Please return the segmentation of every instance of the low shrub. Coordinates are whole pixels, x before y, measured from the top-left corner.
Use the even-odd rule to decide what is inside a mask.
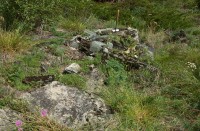
[[[20,52],[24,50],[27,50],[33,43],[28,40],[25,36],[20,34],[18,30],[14,31],[6,31],[0,30],[0,52],[3,53],[9,53],[9,52],[11,53]]]

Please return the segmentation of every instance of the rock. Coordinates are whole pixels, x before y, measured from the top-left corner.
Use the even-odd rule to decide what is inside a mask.
[[[91,56],[87,56],[86,58],[91,61],[95,60],[93,59],[95,58]]]
[[[69,45],[74,48],[77,49],[79,48],[80,41],[77,39],[81,36],[78,35],[74,37],[70,40]]]
[[[16,120],[20,119],[20,117],[17,113],[17,112],[11,110],[11,109],[6,108],[4,109],[0,109],[0,131],[13,131],[11,130],[15,129],[15,124]]]
[[[103,46],[107,45],[105,43],[97,41],[93,41],[90,46],[90,51],[94,53],[99,52],[103,47]]]
[[[107,44],[107,48],[112,50],[113,48],[113,43],[109,42]]]
[[[81,68],[79,64],[75,63],[72,63],[72,64],[65,68],[63,72],[63,74],[69,74],[76,73],[80,72]]]
[[[98,35],[94,32],[89,30],[84,30],[84,34],[85,33],[89,35],[88,38],[89,39],[91,39],[97,36]]]
[[[98,29],[96,32],[95,30],[96,34],[101,35],[108,35],[113,32],[114,28],[108,28],[104,29]]]
[[[63,85],[55,80],[54,82],[34,91],[30,93],[25,93],[20,96],[20,98],[24,99],[30,103],[30,108],[39,106],[38,107],[40,108],[49,110],[48,111],[48,115],[46,116],[56,121],[61,124],[74,129],[78,129],[80,127],[84,125],[90,124],[90,125],[94,126],[98,123],[101,124],[97,126],[102,126],[105,121],[106,121],[110,113],[103,100],[88,93],[81,91],[76,88],[73,88]]]
[[[97,68],[96,69],[94,65],[90,65],[91,72],[90,73],[88,77],[87,86],[87,92],[94,93],[95,91],[95,93],[100,91],[104,85],[104,81],[105,77]]]
[[[133,39],[137,41],[138,44],[139,42],[139,34],[138,30],[130,27],[128,27],[127,30],[128,30],[128,34],[130,34],[133,38]]]
[[[100,51],[105,47],[111,50],[113,49],[113,44],[110,42],[109,42],[106,44],[102,42],[98,41],[93,41],[90,46],[90,51],[94,53],[96,53]]]
[[[80,48],[79,47],[79,41],[72,41],[70,44],[70,46],[76,49]]]

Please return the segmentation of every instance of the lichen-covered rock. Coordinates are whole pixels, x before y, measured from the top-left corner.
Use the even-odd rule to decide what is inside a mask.
[[[100,90],[104,85],[104,80],[105,76],[96,68],[95,67],[91,67],[91,71],[89,77],[88,76],[87,87],[87,92],[99,92]]]
[[[80,72],[81,68],[79,64],[75,63],[73,63],[71,64],[65,68],[66,69],[62,72],[65,74],[69,74],[76,73]]]
[[[99,52],[103,47],[103,46],[107,45],[105,43],[97,41],[93,41],[90,46],[90,51],[94,53]]]
[[[104,47],[105,47],[112,50],[113,48],[113,44],[110,42],[109,42],[106,44],[102,42],[97,41],[93,41],[92,43],[91,41],[90,50],[91,52],[95,53],[100,52],[103,48]]]
[[[15,125],[16,119],[17,121],[20,117],[16,112],[11,110],[7,108],[3,109],[0,109],[0,131],[12,131],[16,128]]]
[[[65,125],[72,128],[76,128],[76,129],[84,125],[96,125],[97,123],[101,123],[100,125],[105,122],[109,115],[109,110],[104,103],[102,99],[98,98],[96,98],[92,95],[88,93],[81,91],[76,88],[72,88],[61,84],[61,83],[55,81],[45,86],[44,87],[30,93],[21,94],[23,95],[20,97],[26,100],[30,103],[31,107],[35,107],[37,106],[40,108],[47,109],[49,113],[48,116],[61,124]],[[103,128],[102,126],[101,129]]]

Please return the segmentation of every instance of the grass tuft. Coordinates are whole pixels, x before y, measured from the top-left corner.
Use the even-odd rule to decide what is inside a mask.
[[[68,75],[64,75],[60,77],[60,82],[61,82],[67,85],[75,87],[82,89],[85,89],[86,87],[86,79],[83,77],[79,75],[75,74],[66,74]]]
[[[11,31],[7,32],[7,31],[0,30],[0,52],[6,53],[9,52],[19,52],[25,50],[27,50],[27,48],[30,48],[31,43],[29,42],[25,36],[20,34],[19,31]]]

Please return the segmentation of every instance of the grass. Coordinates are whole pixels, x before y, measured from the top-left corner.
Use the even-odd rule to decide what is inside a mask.
[[[72,20],[74,19],[62,19],[60,23],[59,24],[60,27],[66,30],[78,33],[82,33],[86,27],[84,23],[80,22],[81,21],[77,19],[79,18]]]
[[[74,87],[76,87],[81,89],[85,89],[86,87],[86,79],[83,77],[77,74],[67,74],[60,77],[60,82],[61,82],[67,85]]]
[[[156,0],[152,1],[146,0],[139,1],[133,0],[128,0],[123,3],[95,3],[91,1],[86,1],[70,0],[63,4],[65,12],[58,23],[54,22],[55,28],[52,33],[60,38],[48,41],[47,47],[52,55],[56,57],[63,57],[65,61],[59,62],[57,61],[50,66],[46,74],[54,74],[57,80],[67,85],[85,90],[86,86],[86,79],[80,74],[73,74],[61,75],[61,67],[76,62],[81,66],[83,74],[89,73],[89,66],[93,64],[106,74],[107,78],[105,82],[107,86],[100,94],[107,104],[115,112],[114,116],[116,123],[114,129],[121,130],[200,130],[200,96],[200,45],[199,13],[194,0],[170,0],[162,1]],[[161,74],[157,82],[153,82],[155,74],[145,69],[135,70],[129,72],[124,69],[124,65],[115,60],[111,59],[103,67],[100,61],[100,55],[92,60],[85,58],[81,60],[71,60],[65,57],[65,51],[61,45],[67,40],[77,34],[83,34],[84,29],[95,29],[100,28],[115,27],[116,11],[120,9],[119,27],[123,27],[130,26],[135,27],[141,31],[140,35],[143,42],[155,49],[155,59],[149,62],[159,68]],[[36,48],[32,48],[31,53],[23,55],[19,58],[19,62],[4,64],[1,65],[0,75],[5,78],[5,83],[10,85],[18,90],[28,90],[36,86],[25,85],[21,82],[25,76],[40,75],[39,69],[42,61],[46,59],[44,52]],[[6,90],[0,88],[0,108],[7,106],[23,114],[24,130],[68,130],[63,127],[50,120],[41,117],[36,113],[30,113],[23,102],[8,95],[12,95]],[[20,34],[19,31],[6,31],[0,30],[0,53],[4,53],[13,54],[22,52],[28,49],[32,44],[25,35]],[[185,31],[189,40],[188,44],[183,44],[176,42],[170,43],[170,35],[166,34],[169,31],[171,35],[182,29]],[[192,69],[187,66],[187,61],[196,64],[196,69]],[[57,25],[66,31],[66,33],[60,32],[56,32]]]
[[[200,107],[199,104],[199,96],[200,92],[199,88],[200,84],[199,77],[195,76],[199,73],[199,49],[194,47],[188,46],[183,46],[179,44],[173,44],[167,45],[163,44],[162,46],[156,46],[155,60],[152,62],[160,69],[162,73],[157,83],[152,83],[153,73],[145,70],[142,70],[130,72],[126,72],[123,65],[114,60],[110,60],[104,68],[108,70],[103,69],[104,73],[108,72],[109,75],[107,79],[107,83],[108,87],[104,89],[101,95],[108,105],[114,110],[116,114],[116,118],[119,124],[116,128],[123,130],[172,130],[177,129],[181,130],[185,129],[190,130],[199,130],[200,128],[198,124],[199,120]],[[194,62],[198,69],[193,70],[187,66],[186,62]],[[160,37],[156,40],[160,41]]]
[[[30,41],[29,42],[25,36],[20,34],[19,31],[12,31],[8,32],[6,31],[0,30],[0,51],[4,53],[9,53],[7,52],[13,53],[23,51],[23,50],[27,50],[27,48],[29,48],[31,44]]]
[[[8,83],[15,88],[19,90],[27,90],[31,88],[31,86],[30,85],[26,85],[22,83],[22,80],[27,76],[41,75],[40,74],[40,66],[41,62],[44,58],[44,54],[38,50],[33,49],[31,54],[27,54],[23,55],[16,59],[16,61],[14,62],[9,63],[5,64],[1,64],[1,72],[0,70],[1,75],[5,78],[6,82]]]
[[[127,130],[149,130],[162,129],[161,123],[157,120],[162,114],[164,112],[162,107],[165,102],[163,98],[158,96],[150,96],[140,93],[136,92],[133,88],[127,87],[109,87],[107,91],[106,89],[104,93],[103,91],[103,98],[106,100],[107,104],[111,106],[111,108],[115,110],[117,117],[119,117],[119,121],[120,125],[119,124],[117,128]]]

